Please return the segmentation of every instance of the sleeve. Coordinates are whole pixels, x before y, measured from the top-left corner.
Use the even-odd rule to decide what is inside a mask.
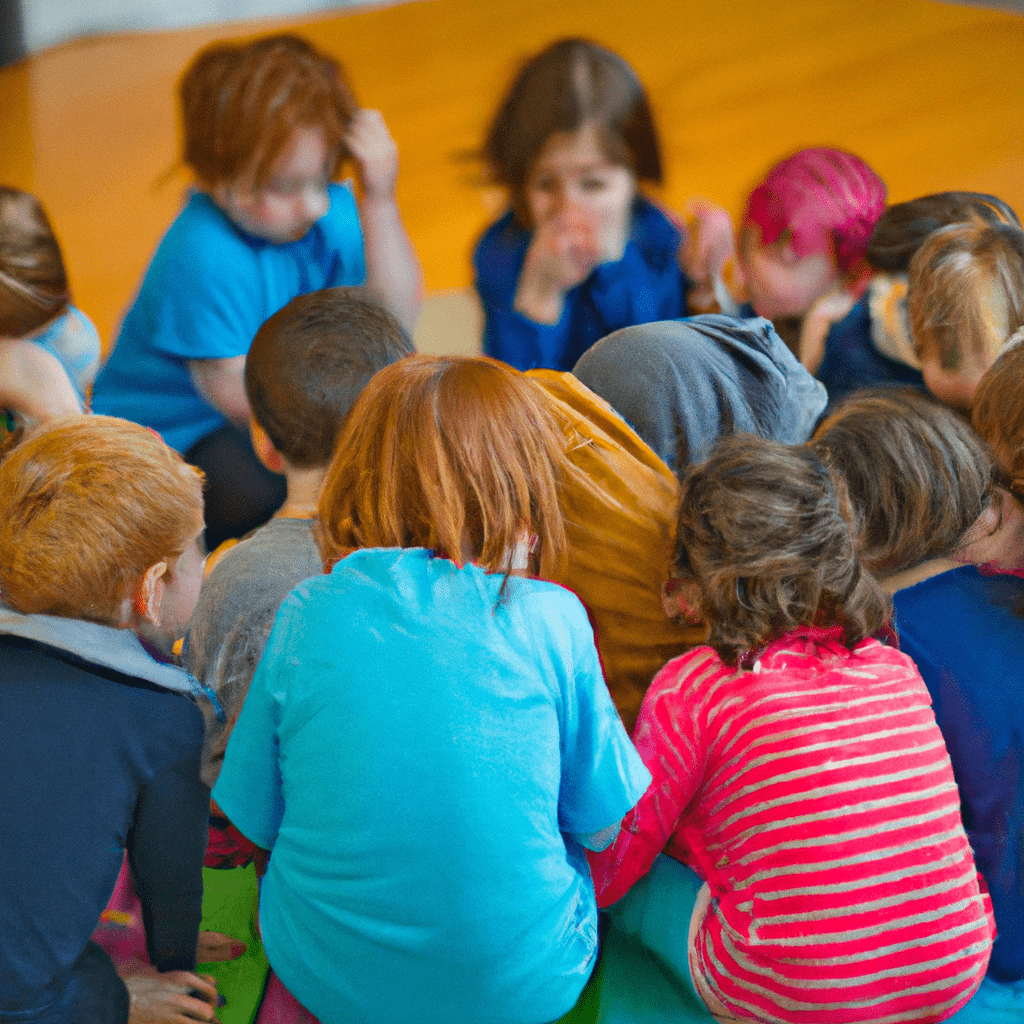
[[[579,611],[581,622],[570,627],[576,631],[573,669],[565,696],[561,743],[561,783],[559,795],[559,826],[562,831],[581,838],[594,835],[619,822],[646,790],[651,777],[638,756],[626,733],[606,686],[592,633],[581,605]]]
[[[222,768],[213,791],[213,797],[229,820],[244,836],[263,849],[272,850],[284,815],[284,805],[279,756],[279,734],[281,706],[287,682],[285,677],[289,663],[288,647],[294,610],[291,599],[287,599],[282,607],[228,743]]]
[[[133,824],[127,839],[128,856],[142,909],[150,961],[159,971],[194,970],[198,934],[202,911],[202,868],[208,828],[209,790],[201,781],[199,775],[202,729],[200,713],[190,703],[188,711],[194,718],[193,737],[179,757],[155,774],[138,796]]]
[[[335,257],[332,272],[325,287],[346,286],[362,286],[366,280],[366,270],[363,234],[358,212],[358,206],[349,181],[342,184],[335,183],[330,186],[329,193],[331,201],[330,209],[322,221],[326,244]]]
[[[685,808],[695,794],[703,774],[704,758],[698,716],[684,699],[689,675],[687,668],[689,660],[669,662],[655,678],[640,710],[633,737],[637,752],[653,777],[651,784],[625,819],[614,843],[602,852],[588,854],[600,906],[605,907],[617,901],[648,870],[673,834]]]

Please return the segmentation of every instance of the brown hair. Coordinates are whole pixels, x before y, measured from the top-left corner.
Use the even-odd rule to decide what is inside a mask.
[[[999,463],[1015,485],[1024,478],[1024,327],[1012,336],[1004,350],[982,378],[977,390],[972,411],[972,423],[979,434],[997,454]]]
[[[968,223],[949,225],[930,234],[909,263],[908,312],[913,344],[919,358],[933,352],[944,369],[956,371],[966,354],[994,357],[1008,336],[1024,324],[1024,230],[1008,224],[988,224],[976,220]]]
[[[61,251],[43,207],[35,197],[12,187],[0,186],[0,337],[19,338],[32,333],[65,311],[70,303],[69,287]]]
[[[674,576],[698,583],[701,594],[699,611],[709,625],[708,642],[727,664],[737,664],[745,653],[754,653],[801,625],[842,626],[848,647],[877,631],[888,618],[890,605],[874,578],[862,567],[851,530],[845,492],[809,446],[792,447],[751,435],[739,434],[721,440],[706,462],[689,470],[681,486]]]
[[[295,468],[324,467],[330,462],[338,432],[354,401],[377,371],[415,351],[401,323],[361,288],[337,288],[299,295],[267,320],[256,334],[246,358],[245,385],[252,414],[277,449]]]
[[[119,624],[122,604],[151,565],[179,557],[202,520],[202,473],[185,463],[153,430],[120,419],[95,415],[54,421],[30,433],[0,464],[0,591],[8,605],[23,613],[39,613],[89,620],[112,625]]]
[[[862,558],[871,572],[897,573],[933,558],[949,556],[992,500],[992,462],[986,446],[956,412],[923,395],[886,390],[859,394],[840,405],[819,427],[811,443],[822,459],[844,480],[856,518]]]
[[[183,159],[205,186],[240,180],[257,191],[266,185],[273,165],[298,127],[323,127],[328,151],[337,153],[336,174],[346,154],[343,137],[357,104],[337,62],[297,36],[285,34],[262,38],[248,43],[217,43],[203,50],[193,59],[179,81],[183,142]]]
[[[867,261],[874,269],[891,273],[907,273],[912,258],[927,236],[945,225],[975,221],[988,224],[1006,224],[1021,227],[1018,217],[1010,206],[995,196],[976,192],[954,191],[928,195],[889,206],[877,221],[867,249]]]
[[[516,76],[489,128],[481,152],[495,180],[509,189],[515,214],[525,227],[532,228],[523,195],[530,169],[553,134],[575,132],[588,122],[594,122],[605,156],[611,163],[629,168],[640,181],[662,182],[662,166],[657,133],[646,93],[635,71],[621,56],[594,42],[581,38],[566,38],[555,42],[527,62]]]
[[[473,560],[489,571],[510,571],[509,558],[524,528],[536,535],[539,543],[533,562],[545,566],[544,575],[561,559],[567,543],[556,489],[565,471],[564,440],[553,419],[543,392],[522,373],[500,362],[484,358],[419,355],[392,364],[375,375],[358,398],[342,430],[334,458],[323,485],[319,507],[321,549],[328,567],[352,547],[396,546],[433,548],[461,564],[464,544]]]

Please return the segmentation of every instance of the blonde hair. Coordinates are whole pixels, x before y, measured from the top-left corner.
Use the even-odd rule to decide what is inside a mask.
[[[188,544],[202,519],[202,473],[187,464],[152,430],[114,417],[84,416],[53,421],[33,432],[0,463],[0,591],[5,602],[18,611],[84,619],[111,625],[119,624],[122,604],[152,564],[176,559]]]
[[[525,528],[539,539],[533,566],[547,573],[561,559],[567,543],[558,500],[558,483],[565,470],[564,440],[554,422],[542,391],[520,372],[498,361],[483,358],[411,356],[380,370],[361,393],[345,423],[323,485],[319,508],[320,545],[327,567],[354,547],[429,547],[462,565],[463,553],[489,571],[510,571],[512,554]]]

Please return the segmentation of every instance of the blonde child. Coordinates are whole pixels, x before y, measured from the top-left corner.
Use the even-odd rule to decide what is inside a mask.
[[[725,440],[682,482],[675,567],[681,611],[697,614],[709,624],[708,644],[669,663],[650,686],[633,737],[654,779],[609,849],[591,858],[601,905],[613,904],[652,868],[663,848],[694,870],[690,896],[688,905],[673,905],[677,976],[688,979],[716,1020],[757,1022],[943,1020],[965,1003],[984,977],[994,929],[960,818],[957,787],[923,682],[909,657],[870,638],[888,618],[889,602],[858,559],[843,489],[811,450],[740,435]],[[624,902],[625,918],[646,901],[657,915],[663,865]]]
[[[636,73],[622,57],[589,39],[562,38],[531,59],[514,80],[489,129],[482,151],[494,180],[508,190],[511,209],[485,232],[473,253],[476,287],[485,310],[484,351],[520,369],[543,368],[569,370],[592,343],[619,327],[684,316],[689,282],[678,263],[682,237],[675,223],[639,190],[641,183],[661,184],[662,168],[658,138],[648,99]]]
[[[180,84],[184,162],[195,173],[197,188],[161,242],[121,328],[113,354],[97,378],[94,408],[151,426],[206,474],[206,518],[212,547],[265,521],[284,500],[284,480],[259,464],[248,438],[249,407],[243,381],[246,353],[259,325],[296,295],[330,286],[367,284],[410,330],[419,309],[420,271],[396,206],[397,152],[379,112],[359,109],[335,61],[296,36],[280,35],[245,43],[219,43],[201,52],[186,69]],[[361,199],[335,180],[347,159],[353,160],[361,187]]]
[[[552,566],[566,546],[557,496],[564,442],[537,387],[517,371],[492,360],[413,356],[379,371],[361,393],[342,432],[319,502],[321,545],[332,572],[301,584],[284,601],[230,741],[213,797],[243,834],[271,853],[261,893],[261,926],[268,957],[285,988],[324,1024],[374,1022],[533,1022],[554,1020],[572,1008],[595,964],[598,916],[583,847],[603,846],[649,781],[610,702],[585,610],[569,591],[525,575]]]

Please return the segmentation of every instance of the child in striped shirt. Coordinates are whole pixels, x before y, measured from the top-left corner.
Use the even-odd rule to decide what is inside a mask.
[[[654,781],[628,816],[614,845],[591,860],[601,906],[614,903],[655,866],[612,916],[636,921],[643,941],[645,907],[665,920],[663,880],[683,869],[657,857],[664,850],[696,871],[687,942],[677,903],[669,945],[689,966],[676,965],[716,1020],[821,1024],[944,1020],[967,1001],[985,975],[994,929],[989,899],[981,887],[960,817],[956,785],[924,684],[910,658],[872,638],[889,616],[889,602],[860,563],[848,525],[845,494],[812,450],[740,435],[727,439],[682,483],[675,566],[679,607],[709,623],[708,644],[666,664],[644,698],[633,739]]]

